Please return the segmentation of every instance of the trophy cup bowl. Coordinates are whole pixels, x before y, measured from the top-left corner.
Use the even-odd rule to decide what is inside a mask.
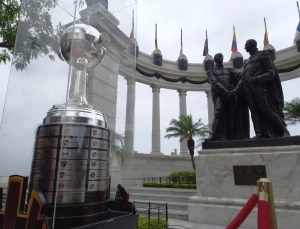
[[[60,104],[54,105],[52,109],[48,113],[43,123],[45,124],[65,122],[68,123],[82,123],[101,126],[102,127],[107,128],[107,122],[105,116],[99,111],[94,110],[90,104],[88,103],[86,93],[87,75],[86,70],[95,68],[100,65],[106,53],[106,49],[110,44],[110,39],[107,33],[101,33],[91,26],[84,24],[75,24],[66,28],[61,37],[60,47],[61,46],[60,52],[62,59],[72,66],[71,76],[69,90],[68,100],[66,104]]]
[[[105,54],[106,50],[103,43],[109,43],[106,41],[110,38],[104,33],[101,34],[98,30],[88,25],[84,24],[76,24],[73,26],[69,26],[64,32],[61,38],[60,47],[61,45],[61,52],[62,56],[67,63],[71,64],[71,66],[77,68],[81,68],[83,64],[87,69],[91,69],[97,67],[102,61]]]

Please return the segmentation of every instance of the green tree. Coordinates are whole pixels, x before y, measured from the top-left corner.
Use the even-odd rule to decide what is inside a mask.
[[[300,98],[296,97],[298,98],[295,98],[289,102],[285,102],[283,112],[284,110],[285,120],[288,125],[295,125],[300,123]]]
[[[48,56],[52,62],[55,60],[55,56],[59,48],[59,38],[62,31],[60,24],[56,25],[53,25],[52,20],[51,10],[59,5],[56,0],[0,0],[0,49],[0,64],[10,61],[10,55],[14,54],[13,63],[18,71],[25,69],[32,59],[36,59],[42,56]],[[74,4],[77,3],[79,7],[83,6],[84,4],[83,0],[74,0]],[[18,39],[16,37],[18,29]]]
[[[7,63],[5,62],[10,61],[10,55],[13,51],[14,46],[15,42],[17,28],[17,24],[19,16],[20,10],[19,2],[14,0],[3,0],[5,1],[0,1],[0,36],[1,40],[0,43],[0,48],[2,48],[1,52],[0,53],[0,63],[2,62]]]
[[[195,148],[199,147],[202,140],[208,137],[209,132],[208,127],[208,126],[202,123],[201,119],[200,119],[196,122],[195,123],[191,114],[189,115],[181,115],[178,120],[173,118],[170,122],[169,126],[166,130],[167,133],[170,133],[165,135],[165,138],[179,138],[181,142],[184,139],[188,139],[187,143],[190,153],[194,169],[195,169],[194,161],[193,158],[195,145],[194,144],[194,137],[199,137],[201,138],[197,141],[200,142]]]

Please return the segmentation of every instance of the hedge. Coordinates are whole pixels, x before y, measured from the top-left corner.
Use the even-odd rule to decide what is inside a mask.
[[[181,172],[174,172],[170,173],[169,177],[171,178],[172,182],[179,182],[179,178],[180,176],[181,183],[185,183],[196,184],[196,174],[193,170],[193,172],[188,171],[185,171]]]
[[[138,229],[164,229],[168,227],[169,225],[167,221],[162,219],[150,219],[150,224],[148,228],[148,218],[139,218],[138,221]]]

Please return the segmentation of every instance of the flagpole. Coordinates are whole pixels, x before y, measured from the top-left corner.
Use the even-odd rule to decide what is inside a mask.
[[[299,4],[297,0],[296,4],[297,4],[298,11],[299,21],[300,19],[300,15]]]
[[[264,16],[264,21],[265,31],[267,31],[266,20]]]
[[[157,40],[157,22],[155,25],[155,48],[158,49]]]
[[[208,54],[208,42],[207,29],[206,30],[206,39],[204,44],[203,55],[203,56],[207,56]]]
[[[264,22],[265,30],[264,41],[263,42],[264,46],[269,44],[268,35],[266,21],[265,16],[264,18]]]
[[[129,37],[130,39],[134,38],[134,8],[132,11],[132,29]]]
[[[183,47],[182,42],[182,27],[181,30],[181,45],[180,54],[184,53],[183,52],[182,45]]]
[[[134,32],[134,8],[132,11],[132,29]]]
[[[206,31],[206,45],[205,43],[207,50],[207,56],[209,54],[208,45],[208,41],[207,28]]]

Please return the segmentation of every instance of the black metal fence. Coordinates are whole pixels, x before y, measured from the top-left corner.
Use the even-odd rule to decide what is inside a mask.
[[[187,184],[196,184],[196,177],[192,176],[189,177],[185,176],[167,176],[165,177],[146,177],[142,178],[142,183],[156,182],[159,183],[166,183]]]
[[[138,202],[134,202],[134,204],[136,208],[139,215],[139,223],[137,228],[148,229],[153,228],[151,224],[155,224],[157,229],[164,229],[168,227],[163,222],[167,221],[168,223],[168,207],[167,203],[165,204],[160,204],[148,202],[149,203]]]

